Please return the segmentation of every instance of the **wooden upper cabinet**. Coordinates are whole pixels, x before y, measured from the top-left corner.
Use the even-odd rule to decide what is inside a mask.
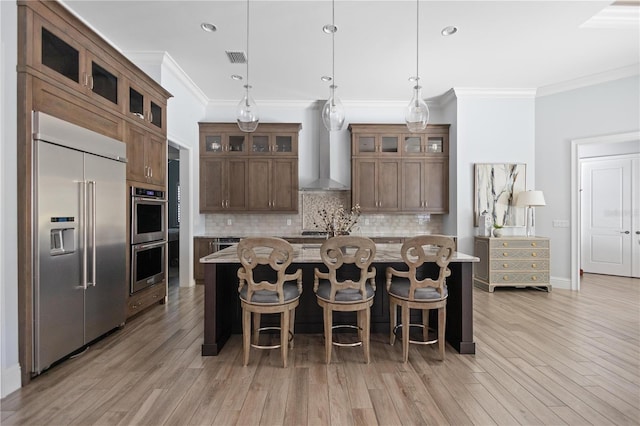
[[[423,132],[409,133],[405,125],[393,124],[352,124],[349,128],[352,134],[352,204],[359,204],[363,212],[373,212],[396,211],[403,212],[448,213],[448,180],[449,125],[428,125]]]
[[[89,42],[78,32],[69,27],[65,33],[38,15],[34,15],[33,36],[34,42],[32,52],[31,65],[46,76],[70,87],[74,90],[87,96],[92,100],[100,103],[109,108],[120,111],[124,103],[123,96],[123,76],[116,62],[98,49],[92,50],[86,47]]]
[[[401,163],[398,159],[386,159],[362,158],[354,161],[353,165],[352,194],[352,205],[359,204],[362,212],[390,212],[399,211],[401,207],[400,199],[401,179],[400,171]]]
[[[129,82],[127,86],[126,95],[127,101],[126,114],[134,120],[154,130],[166,133],[166,103],[140,86]]]
[[[127,146],[127,180],[156,185],[164,187],[166,179],[167,157],[167,149],[166,138],[147,131],[142,126],[132,123],[127,123],[126,129],[125,142]]]
[[[231,156],[246,155],[248,152],[248,144],[249,134],[240,131],[238,127],[235,123],[199,123],[200,143],[200,156],[208,156],[233,155]]]
[[[240,132],[236,123],[199,123],[200,141],[200,212],[222,212],[226,211],[245,212],[298,212],[298,134],[301,124],[271,123],[260,124],[255,132],[251,133]],[[243,166],[240,173],[240,162]]]

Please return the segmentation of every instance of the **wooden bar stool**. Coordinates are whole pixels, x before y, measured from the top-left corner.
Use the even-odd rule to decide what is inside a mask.
[[[323,309],[326,364],[330,363],[333,345],[340,346],[363,346],[366,364],[370,362],[369,342],[370,338],[370,308],[373,303],[375,292],[375,267],[370,267],[376,253],[376,247],[374,242],[368,238],[352,236],[340,236],[327,239],[320,248],[320,255],[324,265],[328,268],[328,272],[321,272],[318,268],[314,268],[314,291],[317,297],[317,302]],[[359,341],[351,344],[338,343],[333,341],[333,329],[342,327],[358,328]],[[333,325],[333,311],[352,312],[357,312],[357,327],[352,325]],[[353,266],[351,271],[344,271],[349,269],[349,265]]]
[[[445,347],[446,302],[449,293],[444,279],[451,274],[448,265],[455,250],[455,241],[450,237],[434,235],[415,236],[405,241],[401,248],[401,255],[408,267],[408,271],[399,271],[390,266],[386,270],[386,286],[389,297],[390,311],[390,345],[394,344],[396,336],[395,332],[398,327],[402,327],[403,362],[408,362],[409,343],[426,344],[438,343],[440,356],[444,361]],[[438,309],[438,324],[437,339],[430,341],[428,337],[429,325],[429,313],[431,309]],[[422,327],[423,331],[423,341],[410,340],[409,331],[412,326]],[[422,324],[410,324],[410,309],[418,309],[422,311]],[[437,274],[433,274],[434,278],[424,277],[423,265],[427,267],[429,263],[437,264]],[[401,325],[397,325],[397,307],[401,306]]]
[[[299,303],[299,299],[302,292],[302,270],[298,269],[294,274],[287,274],[286,269],[291,263],[293,259],[293,248],[288,242],[279,238],[269,237],[243,238],[239,243],[237,249],[238,256],[242,265],[237,272],[239,280],[239,291],[242,309],[243,345],[243,366],[248,365],[250,347],[261,349],[273,349],[280,348],[283,365],[286,369],[289,344],[293,345],[295,310]],[[259,333],[264,330],[280,329],[280,344],[268,346],[259,345]],[[280,327],[261,327],[261,314],[280,313]],[[253,333],[252,330],[252,314],[253,316]]]

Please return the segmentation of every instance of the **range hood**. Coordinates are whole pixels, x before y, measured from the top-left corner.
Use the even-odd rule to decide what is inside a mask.
[[[318,136],[316,140],[318,146],[319,178],[303,186],[300,190],[331,190],[335,191],[337,190],[344,191],[349,189],[346,185],[333,178],[336,176],[336,169],[339,165],[335,161],[331,161],[332,149],[332,144],[335,149],[340,142],[336,137],[336,132],[331,132],[327,130],[322,121],[321,113],[322,107],[326,101],[318,101],[320,113],[317,116],[318,120]],[[332,174],[332,168],[334,169]]]

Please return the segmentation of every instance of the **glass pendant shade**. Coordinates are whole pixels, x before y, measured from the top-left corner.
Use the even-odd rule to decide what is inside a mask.
[[[238,104],[236,111],[236,116],[238,125],[241,131],[246,132],[252,132],[257,129],[259,122],[259,111],[257,105],[249,93],[249,87],[248,86],[245,94]]]
[[[345,118],[345,112],[342,104],[339,98],[335,94],[336,86],[332,85],[330,98],[325,103],[322,110],[322,117],[325,127],[330,131],[341,130],[344,124]]]
[[[411,132],[418,132],[423,130],[426,128],[429,118],[429,110],[426,102],[422,99],[421,92],[421,86],[415,85],[412,98],[405,109],[405,120],[407,128]]]

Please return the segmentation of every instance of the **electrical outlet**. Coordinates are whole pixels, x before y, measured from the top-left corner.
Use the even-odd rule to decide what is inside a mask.
[[[291,226],[292,222],[290,218],[286,220],[286,224],[287,226]]]
[[[227,226],[231,226],[233,222],[232,219],[228,218],[230,219],[227,219]]]

